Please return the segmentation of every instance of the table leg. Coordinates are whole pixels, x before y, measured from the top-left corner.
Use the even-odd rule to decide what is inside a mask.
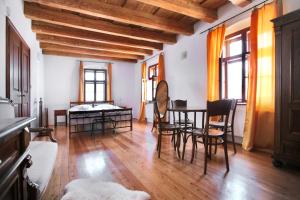
[[[182,156],[182,160],[184,160],[185,151],[187,140],[186,133],[187,135],[187,112],[184,113],[185,119],[185,125],[184,129],[183,144],[183,149]]]
[[[67,128],[67,115],[65,115],[65,125]]]
[[[55,122],[54,120],[55,124],[55,128],[57,125],[57,115],[55,115],[54,118]]]
[[[177,153],[179,158],[181,158],[180,151],[181,136],[181,135],[180,131],[178,132],[177,133],[177,142],[176,140],[177,145],[176,143],[177,149]]]

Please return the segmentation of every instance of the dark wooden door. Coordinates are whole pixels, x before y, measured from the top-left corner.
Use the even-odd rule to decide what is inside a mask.
[[[22,49],[22,71],[21,69],[22,78],[21,82],[22,82],[22,105],[22,116],[25,117],[29,117],[30,115],[30,51],[28,47],[25,47],[23,44]]]
[[[286,25],[282,32],[282,79],[281,92],[282,96],[281,107],[281,136],[282,142],[281,146],[282,150],[286,157],[300,160],[300,95],[300,21]]]
[[[30,116],[30,50],[29,48],[19,34],[8,18],[7,18],[6,23],[7,21],[7,57],[6,80],[6,97],[12,100],[15,104],[15,113],[17,117],[26,117]]]

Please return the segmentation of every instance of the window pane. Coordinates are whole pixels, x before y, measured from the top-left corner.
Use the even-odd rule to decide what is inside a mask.
[[[104,81],[105,79],[105,72],[96,72],[96,80],[99,81]]]
[[[236,61],[234,62],[229,62],[227,66],[228,80],[228,98],[241,99],[242,99],[242,62],[240,61]]]
[[[85,101],[94,101],[94,84],[92,83],[86,83],[85,86]]]
[[[242,54],[242,41],[240,40],[236,40],[238,41],[234,41],[230,42],[229,49],[230,55],[228,56],[233,56],[235,55]]]
[[[105,99],[105,84],[101,83],[97,83],[96,86],[96,101],[104,101]]]
[[[147,83],[147,90],[146,88],[147,92],[147,98],[146,96],[147,100],[147,101],[151,101],[152,99],[152,80],[148,80]]]
[[[94,80],[94,72],[92,71],[85,71],[85,80]]]

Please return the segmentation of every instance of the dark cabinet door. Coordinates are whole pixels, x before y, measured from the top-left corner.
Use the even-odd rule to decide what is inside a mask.
[[[7,19],[7,52],[6,89],[6,97],[12,100],[15,104],[15,111],[16,117],[30,117],[30,50],[26,44],[8,18]]]
[[[298,22],[287,24],[282,31],[282,62],[281,97],[281,138],[282,142],[281,147],[282,152],[288,157],[294,158],[297,157],[300,161],[300,94],[300,20]]]

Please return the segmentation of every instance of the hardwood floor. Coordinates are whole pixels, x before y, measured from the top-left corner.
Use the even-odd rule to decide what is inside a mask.
[[[208,164],[208,168],[207,175],[203,176],[203,146],[198,145],[197,157],[191,165],[189,161],[191,154],[191,144],[188,145],[184,162],[178,159],[172,145],[169,137],[164,137],[163,140],[161,158],[157,159],[156,144],[156,133],[151,132],[151,124],[147,125],[134,123],[134,127],[132,132],[116,133],[118,134],[107,133],[103,135],[100,133],[93,138],[89,134],[73,135],[69,140],[68,133],[68,129],[63,126],[57,127],[55,131],[56,138],[58,139],[59,149],[54,172],[44,197],[45,200],[59,199],[63,194],[64,186],[70,181],[77,178],[86,178],[91,177],[106,180],[118,182],[131,189],[143,190],[149,193],[153,199],[169,199],[173,200],[180,199],[236,199],[240,200],[249,199],[300,199],[299,187],[300,185],[300,171],[285,168],[279,169],[273,167],[270,155],[266,153],[258,152],[247,152],[238,147],[238,152],[234,156],[233,151],[230,145],[229,152],[230,172],[226,174],[226,168],[224,158],[223,149],[219,146],[217,155],[214,155]]]

